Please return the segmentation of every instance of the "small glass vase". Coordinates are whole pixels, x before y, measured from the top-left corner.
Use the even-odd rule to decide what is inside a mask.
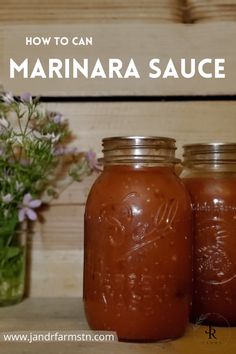
[[[8,240],[8,244],[4,244],[4,242],[0,242],[0,306],[9,306],[17,303],[22,301],[24,294],[25,290],[26,256],[26,247],[27,231],[24,229],[18,229],[11,231],[11,234],[4,238]]]

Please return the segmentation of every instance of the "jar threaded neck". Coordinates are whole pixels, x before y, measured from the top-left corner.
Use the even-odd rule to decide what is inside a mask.
[[[157,164],[170,165],[175,164],[181,162],[175,157],[176,145],[175,146],[176,141],[172,138],[149,136],[123,136],[119,137],[111,137],[102,139],[103,147],[103,151],[104,157],[102,160],[105,165],[118,164],[135,164],[139,163],[143,164]]]
[[[184,158],[184,165],[189,165],[210,164],[208,165],[232,164],[236,163],[236,143],[206,143],[204,144],[189,144],[183,146],[184,152],[183,156]]]

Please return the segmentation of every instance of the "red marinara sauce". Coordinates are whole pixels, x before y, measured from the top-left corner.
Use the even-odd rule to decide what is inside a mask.
[[[189,318],[192,270],[191,263],[191,209],[189,197],[183,184],[174,173],[175,154],[175,140],[166,138],[123,137],[125,138],[108,138],[103,140],[104,148],[104,170],[91,189],[86,205],[85,222],[84,301],[87,318],[92,329],[116,331],[120,340],[141,341],[154,341],[169,338],[175,338],[183,335]]]
[[[223,326],[236,325],[236,209],[236,166],[233,162],[233,158],[236,163],[236,144],[198,144],[185,146],[185,168],[182,174],[183,179],[191,196],[194,215],[194,285],[192,315],[194,321],[200,318],[206,318],[206,322],[210,322],[214,324]]]

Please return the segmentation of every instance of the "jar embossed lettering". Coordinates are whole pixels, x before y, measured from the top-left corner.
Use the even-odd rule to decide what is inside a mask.
[[[125,137],[103,139],[104,149],[104,170],[93,186],[88,198],[85,214],[85,251],[84,274],[84,298],[86,315],[92,329],[116,331],[119,339],[137,341],[151,341],[182,336],[188,321],[191,289],[191,210],[189,198],[184,186],[180,180],[174,173],[175,155],[175,140],[166,138]]]

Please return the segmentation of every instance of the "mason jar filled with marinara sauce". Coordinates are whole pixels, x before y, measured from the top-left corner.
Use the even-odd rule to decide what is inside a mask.
[[[98,330],[116,331],[120,340],[141,341],[154,341],[182,336],[188,323],[191,292],[191,246],[191,209],[190,200],[184,185],[174,172],[174,166],[178,161],[175,157],[175,140],[169,138],[149,137],[116,137],[103,139],[104,169],[93,186],[88,197],[85,214],[84,302],[86,315],[91,328]]]
[[[236,144],[224,144],[197,144],[184,146],[184,169],[182,175],[183,180],[191,196],[194,215],[194,289],[192,315],[194,321],[200,318],[212,323],[225,326],[232,325],[236,325],[236,309],[235,305],[236,301]]]

